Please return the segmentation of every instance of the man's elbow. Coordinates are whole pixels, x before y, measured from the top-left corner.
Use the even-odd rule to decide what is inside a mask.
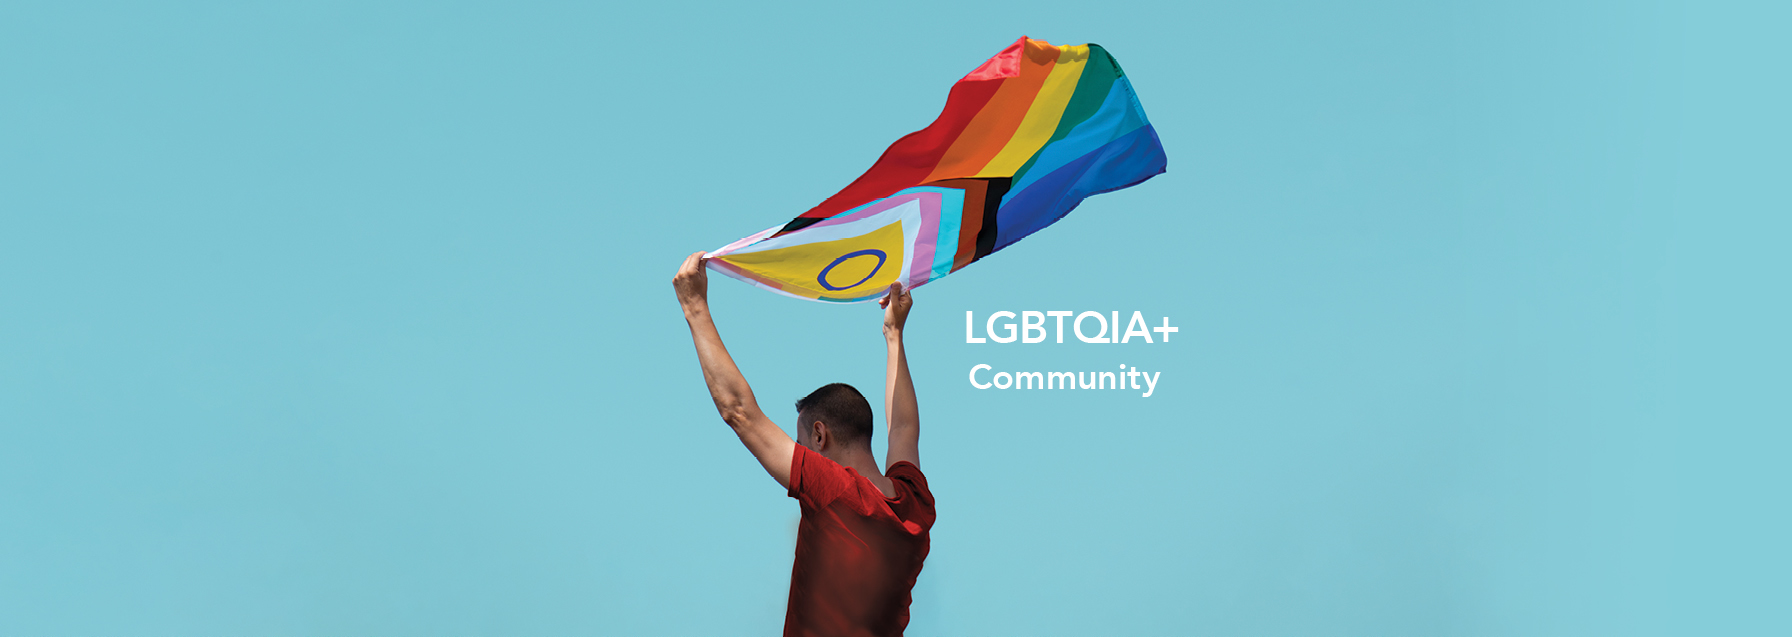
[[[733,428],[738,429],[755,420],[758,413],[756,406],[745,404],[736,403],[734,404],[718,405],[718,410],[723,421]]]

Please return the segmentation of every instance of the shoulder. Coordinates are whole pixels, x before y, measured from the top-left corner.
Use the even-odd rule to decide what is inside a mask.
[[[886,476],[906,475],[915,477],[924,480],[925,478],[918,466],[911,462],[904,460],[892,464],[885,472]]]
[[[933,499],[926,477],[916,465],[907,461],[901,461],[894,464],[885,472],[885,476],[893,481],[905,483],[930,503]]]
[[[904,461],[892,465],[884,474],[895,484],[901,499],[891,503],[892,512],[901,520],[910,533],[921,533],[931,528],[936,518],[935,499],[929,487],[925,476],[915,464]]]
[[[852,485],[849,473],[844,467],[822,455],[799,444],[795,446],[792,459],[790,481],[787,495],[814,505],[821,505],[833,499]]]

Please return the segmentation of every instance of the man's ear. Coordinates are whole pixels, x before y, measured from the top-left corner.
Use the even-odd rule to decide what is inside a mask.
[[[811,425],[812,429],[811,440],[814,445],[814,450],[818,453],[822,452],[832,443],[830,434],[825,424],[820,421],[814,421]]]

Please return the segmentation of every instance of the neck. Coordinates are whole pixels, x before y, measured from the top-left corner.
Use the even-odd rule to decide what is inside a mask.
[[[837,450],[829,450],[824,456],[845,467],[853,469],[861,475],[870,476],[881,476],[882,472],[878,467],[875,457],[869,448],[863,447],[850,447]]]

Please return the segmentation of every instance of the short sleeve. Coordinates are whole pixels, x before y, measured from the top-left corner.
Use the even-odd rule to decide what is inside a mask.
[[[852,479],[847,469],[802,445],[794,445],[788,495],[808,507],[819,508],[830,503],[852,486]]]
[[[931,528],[935,520],[935,501],[925,476],[916,465],[906,461],[896,463],[887,470],[885,474],[890,479],[904,484],[909,492],[915,496],[912,502],[905,502],[901,516],[905,520],[916,523],[923,529]]]

